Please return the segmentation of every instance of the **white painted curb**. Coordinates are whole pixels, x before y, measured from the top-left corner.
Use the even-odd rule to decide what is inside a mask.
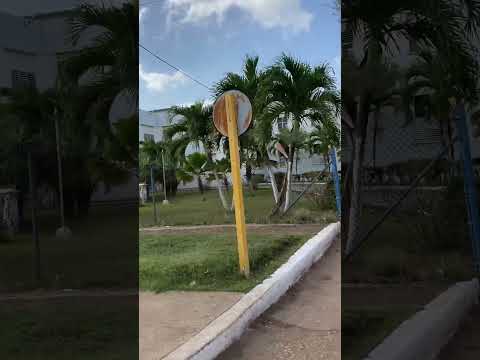
[[[308,241],[278,269],[268,278],[245,295],[233,306],[187,342],[163,358],[165,360],[212,360],[240,337],[249,324],[276,302],[288,289],[298,281],[301,277],[314,263],[320,259],[340,232],[340,222],[329,225]]]
[[[447,344],[456,331],[460,323],[474,304],[478,303],[479,293],[479,283],[477,279],[457,283],[441,294],[412,317],[404,322],[367,356],[364,360],[433,360],[440,352],[443,346]]]

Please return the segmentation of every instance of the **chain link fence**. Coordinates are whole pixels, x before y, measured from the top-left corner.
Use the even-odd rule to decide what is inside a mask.
[[[406,257],[413,255],[444,254],[448,251],[457,253],[459,257],[467,256],[471,257],[472,247],[470,239],[468,211],[465,199],[463,167],[461,142],[457,140],[458,132],[454,120],[441,124],[433,120],[428,121],[418,117],[410,122],[396,121],[394,116],[390,114],[370,121],[366,133],[361,151],[362,160],[359,172],[359,194],[356,212],[351,207],[343,221],[343,231],[345,258],[351,258],[364,247],[370,250],[377,248],[389,248],[396,251],[397,259],[401,259],[404,252]],[[346,206],[352,206],[355,186],[352,174],[354,169],[351,159],[354,153],[350,134],[344,129],[342,149],[342,170],[346,173],[348,183],[344,183],[344,189],[350,197],[350,203]],[[474,161],[476,155],[480,150],[480,142],[473,138],[471,144]],[[478,180],[478,168],[475,175]]]

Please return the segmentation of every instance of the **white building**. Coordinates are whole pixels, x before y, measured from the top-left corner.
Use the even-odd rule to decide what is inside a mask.
[[[79,49],[91,43],[91,36],[98,34],[98,29],[87,30],[85,35],[74,48],[69,40],[70,28],[68,20],[74,10],[65,10],[38,14],[31,16],[18,16],[0,11],[0,101],[8,101],[8,92],[12,89],[20,89],[32,87],[41,92],[53,88],[56,83],[60,61],[71,52]],[[93,196],[92,201],[102,201],[117,200],[121,198],[131,199],[137,196],[136,187],[131,182],[137,182],[136,177],[128,184],[108,190],[103,184],[99,185]],[[115,101],[111,109],[109,118],[112,122],[130,115],[137,109],[132,103],[119,96]],[[89,81],[87,76],[81,81]]]
[[[153,141],[158,142],[162,140],[163,136],[163,127],[168,124],[168,109],[163,109],[152,111],[147,111],[140,109],[139,112],[139,142]]]

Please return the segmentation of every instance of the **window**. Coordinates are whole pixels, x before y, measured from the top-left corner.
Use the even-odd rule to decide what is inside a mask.
[[[146,142],[150,142],[154,141],[154,135],[152,134],[145,133],[144,136],[144,141]]]
[[[278,128],[279,130],[284,129],[288,127],[288,119],[287,119],[284,117],[278,119]]]
[[[12,88],[16,90],[29,89],[35,89],[36,87],[35,77],[33,73],[21,71],[19,70],[12,70]]]
[[[426,126],[418,126],[415,130],[415,145],[436,145],[441,143],[441,132],[439,128],[432,127]]]
[[[353,43],[353,31],[351,27],[348,27],[344,26],[342,30],[342,35],[341,33],[342,39],[342,47],[344,51],[348,51],[352,49]]]

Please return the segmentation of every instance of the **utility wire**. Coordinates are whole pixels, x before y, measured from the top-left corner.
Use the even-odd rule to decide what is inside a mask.
[[[150,50],[141,44],[139,42],[139,47],[140,47],[146,51],[160,61],[183,74],[190,79],[200,85],[209,90],[211,90],[210,87],[209,87],[198,80],[191,76],[187,73],[179,68],[171,64]]]

